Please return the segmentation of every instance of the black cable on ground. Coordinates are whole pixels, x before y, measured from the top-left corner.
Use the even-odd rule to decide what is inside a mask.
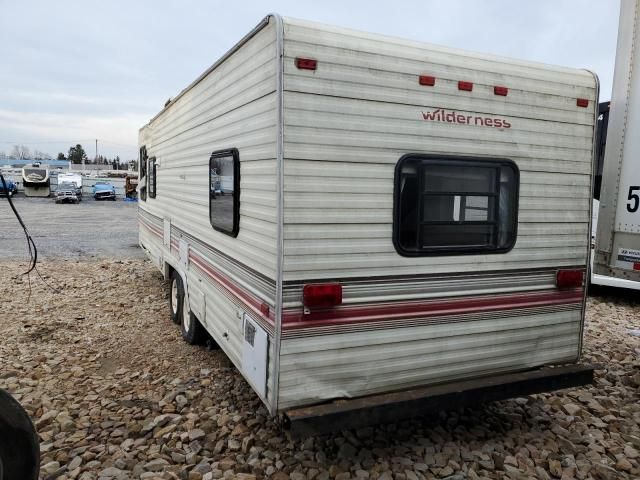
[[[37,248],[28,230],[21,217],[16,209],[14,205],[11,197],[9,194],[8,187],[5,180],[4,176],[0,173],[0,180],[3,186],[3,191],[8,201],[11,208],[22,228],[26,236],[28,249],[30,257],[30,265],[28,270],[23,275],[27,275],[36,268],[37,258]]]
[[[0,172],[0,180],[2,184],[4,193],[7,198],[11,208],[24,231],[27,241],[27,245],[30,258],[30,262],[28,270],[21,275],[27,275],[29,286],[29,290],[28,301],[31,295],[31,284],[30,273],[35,270],[36,273],[42,282],[55,293],[59,293],[59,290],[49,284],[41,274],[37,267],[38,254],[36,245],[28,231],[26,226],[14,205],[8,190],[6,182],[3,175]]]

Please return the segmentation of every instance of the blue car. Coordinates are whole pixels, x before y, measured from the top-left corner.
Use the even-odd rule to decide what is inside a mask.
[[[7,186],[8,195],[13,196],[18,191],[17,186],[17,184],[12,180],[5,177],[5,182]],[[0,180],[0,196],[6,196],[3,183]]]
[[[96,182],[93,186],[92,194],[95,200],[107,200],[116,201],[116,192],[114,186],[107,182]]]

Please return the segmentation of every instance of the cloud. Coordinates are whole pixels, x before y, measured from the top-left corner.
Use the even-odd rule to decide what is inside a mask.
[[[124,113],[109,116],[105,115],[93,116],[79,115],[75,113],[64,113],[18,112],[11,110],[0,109],[0,132],[6,132],[9,139],[0,144],[0,151],[10,151],[13,144],[25,144],[46,152],[53,154],[61,151],[66,153],[71,145],[82,143],[91,156],[96,137],[99,141],[99,153],[112,157],[119,154],[123,159],[134,159],[137,154],[137,133],[140,126],[147,121],[146,116]]]
[[[12,2],[0,0],[0,86],[0,104],[3,109],[0,120],[0,142],[11,140],[36,142],[78,138],[106,138],[124,145],[137,142],[137,129],[161,109],[167,99],[174,96],[231,47],[267,13],[264,3],[254,0],[234,2],[185,0],[180,2],[156,0],[93,2],[74,0]],[[300,0],[273,0],[268,7],[284,15],[470,50],[593,70],[601,77],[603,99],[610,97],[618,17],[617,2],[590,0],[539,0],[535,2],[515,2],[511,0],[434,0],[384,2],[368,0],[315,2]],[[111,152],[118,153],[118,146],[113,143]]]

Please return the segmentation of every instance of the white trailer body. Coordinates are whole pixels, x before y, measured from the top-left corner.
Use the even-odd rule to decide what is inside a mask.
[[[65,182],[73,183],[76,187],[81,188],[83,187],[83,178],[81,174],[75,173],[61,173],[57,175],[57,183],[58,185]]]
[[[50,180],[49,169],[47,165],[42,166],[41,164],[36,162],[35,164],[25,165],[22,169],[22,180],[25,196],[32,197],[48,197],[50,194]]]
[[[185,310],[193,313],[255,389],[272,413],[342,398],[352,398],[578,361],[580,356],[584,315],[583,276],[589,263],[592,158],[598,80],[589,72],[471,53],[270,15],[232,50],[183,91],[140,131],[140,244],[167,277],[174,271],[184,282]]]
[[[620,18],[613,87],[608,124],[600,200],[592,282],[597,284],[636,289],[640,289],[640,71],[640,38],[640,18],[640,0],[621,2]]]

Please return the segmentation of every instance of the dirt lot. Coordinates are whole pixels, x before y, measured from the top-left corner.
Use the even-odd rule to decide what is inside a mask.
[[[97,257],[103,258],[142,257],[142,253],[138,246],[138,238],[136,218],[138,205],[134,202],[115,201],[96,201],[85,195],[83,201],[78,204],[55,204],[54,198],[27,198],[20,194],[13,198],[16,207],[28,227],[42,258],[70,258],[85,259]],[[26,246],[23,233],[6,199],[0,198],[0,258],[25,258]]]
[[[70,251],[57,245],[55,235],[48,233],[41,248],[50,256],[39,267],[45,279],[60,289],[54,293],[32,274],[32,287],[20,273],[27,267],[24,260],[0,259],[0,337],[0,387],[10,390],[23,404],[35,420],[41,438],[42,478],[72,479],[152,479],[273,478],[281,480],[369,478],[407,480],[441,478],[456,480],[484,478],[499,479],[640,479],[640,339],[628,331],[640,328],[640,304],[635,299],[606,292],[590,299],[585,342],[585,360],[601,364],[594,387],[510,400],[458,411],[433,414],[422,419],[291,442],[273,419],[269,418],[256,395],[221,352],[186,345],[168,316],[166,288],[159,273],[135,251],[118,249],[109,259],[80,260],[77,253],[66,259],[55,258],[55,252]],[[105,219],[133,243],[135,208],[117,210],[131,216],[129,221]],[[75,242],[86,252],[103,253],[80,238]],[[24,212],[27,220],[53,210],[47,205],[37,212]],[[95,212],[116,207],[86,204]],[[33,225],[33,233],[47,230]]]

